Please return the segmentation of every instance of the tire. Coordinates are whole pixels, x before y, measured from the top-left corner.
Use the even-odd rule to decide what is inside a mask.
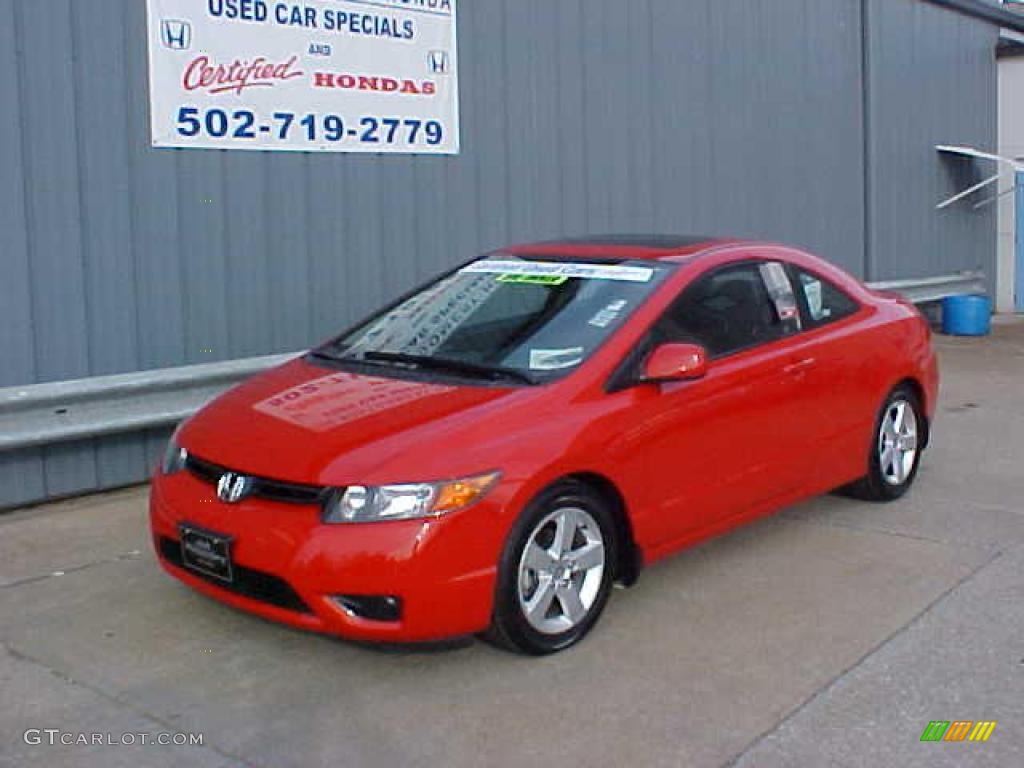
[[[597,622],[611,592],[618,547],[610,505],[591,487],[575,481],[562,481],[545,490],[528,505],[510,532],[500,561],[492,624],[485,636],[488,640],[507,649],[534,655],[550,654],[568,648],[582,639]],[[567,538],[561,533],[572,528],[572,536]]]
[[[890,392],[882,406],[875,421],[867,475],[843,489],[847,494],[859,499],[882,502],[894,500],[904,495],[914,482],[919,466],[927,428],[919,397],[913,389],[906,385],[900,385]],[[902,419],[902,427],[898,425],[900,409],[904,409]]]

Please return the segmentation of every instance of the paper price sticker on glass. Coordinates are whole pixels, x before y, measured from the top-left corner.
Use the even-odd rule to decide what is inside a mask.
[[[463,267],[460,272],[470,274],[488,273],[500,275],[507,278],[514,276],[578,278],[644,283],[650,282],[654,274],[653,268],[614,264],[603,264],[564,262],[544,262],[524,260],[509,260],[487,259]]]

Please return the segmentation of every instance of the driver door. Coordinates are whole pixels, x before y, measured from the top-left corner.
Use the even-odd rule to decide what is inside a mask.
[[[652,330],[650,344],[681,342],[701,344],[708,352],[708,374],[698,380],[637,387],[633,412],[644,444],[636,446],[639,455],[645,456],[646,495],[643,514],[651,516],[644,528],[665,543],[717,524],[792,491],[813,464],[805,454],[807,410],[792,356],[791,337],[799,331],[801,320],[787,274],[779,262],[747,261],[716,268],[689,285]]]

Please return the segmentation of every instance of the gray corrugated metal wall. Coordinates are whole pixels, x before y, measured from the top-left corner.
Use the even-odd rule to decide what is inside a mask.
[[[868,226],[876,277],[912,275],[976,266],[995,245],[991,213],[935,215],[932,205],[955,185],[930,149],[936,140],[995,146],[995,29],[913,0],[866,0],[871,44],[866,52],[873,93],[865,113],[861,2],[857,0],[628,0],[463,0],[459,10],[463,153],[457,158],[277,154],[149,149],[144,10],[141,0],[0,0],[0,310],[0,386],[81,377],[304,348],[453,261],[511,241],[615,230],[697,231],[786,240],[813,249],[858,274],[864,274]],[[105,440],[0,456],[0,506],[142,479],[163,435]],[[865,144],[874,164],[866,187]]]
[[[962,269],[984,269],[991,282],[995,275],[996,232],[993,205],[979,214],[970,214],[970,204],[939,212],[932,210],[938,201],[982,178],[961,173],[972,169],[960,162],[937,162],[935,144],[960,144],[995,150],[997,139],[997,82],[995,52],[997,28],[927,3],[904,0],[868,0],[868,89],[871,124],[868,172],[870,183],[870,239],[868,268],[873,280],[946,274]],[[995,171],[989,164],[983,169],[986,176]]]

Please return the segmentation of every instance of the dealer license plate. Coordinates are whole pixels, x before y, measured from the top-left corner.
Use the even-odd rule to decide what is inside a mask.
[[[231,537],[205,530],[184,523],[179,525],[180,539],[183,563],[187,569],[230,583],[233,579],[231,555]]]

